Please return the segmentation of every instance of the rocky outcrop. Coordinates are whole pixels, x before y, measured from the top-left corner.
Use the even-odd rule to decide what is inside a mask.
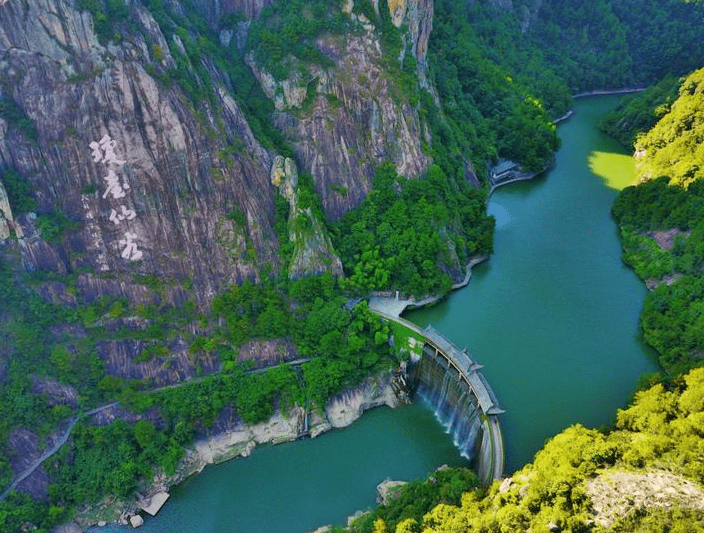
[[[69,385],[63,384],[58,381],[51,379],[41,379],[33,376],[32,381],[32,393],[39,395],[46,395],[48,405],[52,406],[59,405],[67,405],[73,408],[78,408],[78,394],[75,388]]]
[[[256,339],[239,346],[237,361],[240,363],[250,363],[254,369],[277,365],[283,362],[292,361],[299,357],[299,355],[293,343],[290,339],[282,339],[268,340]]]
[[[0,181],[0,241],[8,238],[11,234],[11,228],[14,221],[10,204],[6,191],[1,180]]]
[[[293,279],[330,272],[335,276],[343,276],[342,264],[333,247],[332,242],[323,223],[316,218],[311,206],[302,205],[299,199],[298,182],[298,173],[295,163],[292,159],[276,156],[271,171],[271,182],[290,205],[288,225],[289,233],[289,240],[295,245],[290,262],[289,271],[289,277]]]
[[[394,80],[387,75],[377,34],[370,31],[359,35],[352,35],[343,41],[322,39],[318,41],[319,48],[337,63],[335,67],[325,72],[319,72],[315,83],[310,84],[310,90],[317,86],[317,94],[307,108],[296,113],[286,112],[279,114],[277,124],[287,137],[294,140],[296,156],[302,171],[312,174],[327,217],[333,221],[359,204],[371,188],[371,180],[376,166],[389,160],[395,164],[399,173],[411,178],[421,176],[431,161],[423,152],[422,146],[427,134],[422,125],[417,110],[402,93]]]
[[[26,237],[18,243],[26,269],[49,268],[62,274],[80,268],[98,273],[133,272],[155,274],[178,280],[191,280],[199,301],[206,303],[221,286],[248,278],[257,279],[262,265],[278,266],[278,242],[272,229],[275,192],[268,184],[272,155],[257,142],[239,108],[214,70],[215,93],[213,102],[192,103],[175,82],[166,87],[152,75],[175,64],[166,39],[149,13],[136,2],[130,14],[140,30],[120,43],[101,46],[94,32],[91,14],[76,12],[73,2],[32,0],[0,3],[0,74],[12,90],[6,95],[36,125],[36,140],[13,128],[0,135],[0,169],[11,168],[31,184],[41,212],[61,213],[75,223],[59,242],[47,243],[36,230],[36,219],[29,216],[17,217]],[[245,215],[242,226],[228,216],[234,209]]]
[[[591,500],[596,524],[608,529],[618,519],[643,509],[666,508],[692,509],[700,512],[704,511],[704,492],[697,484],[687,479],[666,471],[642,472],[625,472],[610,469],[587,481],[585,485],[586,493]]]
[[[216,357],[201,353],[195,360],[193,355],[188,352],[188,345],[183,342],[176,341],[171,345],[171,349],[167,357],[153,357],[146,361],[141,360],[142,351],[149,347],[148,341],[128,340],[107,340],[97,342],[95,346],[96,352],[105,363],[105,372],[110,375],[119,376],[126,379],[149,380],[154,386],[161,386],[173,384],[190,379],[202,374],[210,374],[220,369],[219,361]]]
[[[306,413],[304,409],[295,405],[287,416],[280,412],[275,414],[266,422],[250,426],[244,424],[238,421],[232,426],[197,442],[184,461],[187,469],[191,471],[199,471],[208,464],[216,464],[240,456],[247,457],[257,445],[266,444],[275,444],[297,440],[304,432]]]
[[[392,480],[387,477],[384,481],[377,485],[376,489],[377,493],[377,504],[384,506],[388,506],[393,499],[397,498],[401,493],[402,487],[408,483],[404,481]]]
[[[427,69],[427,60],[428,42],[432,27],[434,8],[434,0],[387,0],[392,22],[397,28],[401,28],[405,23],[408,29],[405,37],[407,45],[419,64],[419,71],[425,83],[425,73]],[[378,12],[378,0],[374,0],[375,5]]]
[[[365,410],[384,405],[395,407],[400,403],[391,386],[391,374],[386,374],[369,377],[357,387],[345,391],[331,398],[326,405],[324,411],[327,422],[334,428],[346,427],[359,418]]]

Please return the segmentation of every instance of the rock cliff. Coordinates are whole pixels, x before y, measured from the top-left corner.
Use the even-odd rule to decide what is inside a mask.
[[[0,4],[0,74],[10,87],[3,97],[12,101],[36,127],[35,139],[16,129],[0,128],[0,169],[12,169],[31,184],[40,212],[63,216],[74,222],[71,231],[57,242],[47,243],[37,228],[36,218],[22,214],[17,218],[25,237],[19,241],[25,269],[48,268],[62,274],[80,269],[98,274],[119,272],[162,275],[180,281],[191,280],[199,301],[207,301],[223,285],[258,276],[262,264],[278,265],[278,242],[272,229],[275,193],[268,180],[273,154],[263,148],[255,138],[243,114],[217,75],[212,101],[195,106],[174,82],[167,86],[153,77],[155,63],[167,69],[175,63],[165,36],[151,15],[137,3],[132,4],[133,23],[139,26],[130,39],[102,46],[95,35],[91,14],[78,12],[70,2],[27,1]],[[243,225],[227,215],[235,210],[244,214]]]
[[[14,221],[11,208],[7,194],[3,185],[0,182],[0,240],[7,239],[11,234],[11,230],[10,232],[11,225]]]
[[[354,2],[348,1],[343,8],[356,28],[341,39],[335,35],[322,35],[316,41],[315,46],[332,64],[328,67],[309,65],[293,70],[287,78],[279,80],[259,66],[252,55],[248,55],[248,62],[266,95],[273,101],[278,111],[275,124],[293,144],[300,170],[312,175],[327,217],[333,221],[359,204],[369,191],[375,167],[385,161],[393,161],[400,174],[413,178],[425,173],[430,161],[421,148],[430,137],[420,118],[417,104],[398,82],[399,74],[390,73],[390,65],[400,66],[399,58],[390,58],[383,53],[381,30],[363,14],[356,14]],[[417,59],[418,84],[426,85],[427,42],[432,25],[433,3],[427,0],[389,2],[391,21],[395,26],[404,28],[402,54],[409,52]],[[377,13],[380,4],[374,2]]]
[[[342,264],[334,249],[330,238],[324,225],[316,217],[313,212],[312,207],[303,205],[299,198],[298,187],[298,173],[295,162],[291,159],[277,156],[274,161],[271,172],[271,182],[290,205],[288,222],[289,240],[295,245],[289,267],[289,276],[294,279],[322,273],[329,271],[336,276],[343,276]]]
[[[198,35],[168,31],[138,1],[129,4],[129,20],[107,41],[92,14],[67,1],[30,0],[26,2],[10,1],[0,4],[0,75],[4,81],[1,101],[19,112],[30,128],[15,128],[7,114],[0,113],[0,178],[10,171],[29,184],[39,217],[13,209],[0,188],[0,236],[6,241],[12,229],[19,239],[14,245],[26,270],[47,269],[57,273],[88,272],[83,296],[91,300],[111,292],[101,280],[115,274],[161,276],[192,286],[194,300],[205,306],[220,288],[247,278],[259,280],[264,270],[274,272],[280,267],[279,243],[273,229],[276,190],[269,181],[276,153],[256,139],[245,114],[231,94],[232,80],[203,56],[199,66],[188,53],[189,39],[197,41]],[[424,173],[430,161],[421,148],[429,138],[416,107],[388,71],[389,59],[383,56],[379,30],[352,13],[360,28],[341,38],[322,35],[315,45],[334,65],[324,69],[312,66],[304,77],[299,73],[279,82],[250,62],[264,90],[277,105],[276,124],[294,148],[298,168],[312,176],[327,217],[332,221],[360,203],[370,189],[375,165],[390,159],[402,174],[412,178]],[[431,0],[398,0],[388,3],[392,24],[404,28],[405,49],[418,58],[418,73],[423,74],[433,10]],[[292,268],[295,276],[325,270],[341,273],[340,263],[325,238],[305,241]],[[270,0],[231,0],[196,3],[214,24],[221,14],[237,11],[256,18]],[[129,283],[120,290],[132,300],[139,300],[140,287]],[[189,87],[207,96],[195,102]],[[184,80],[184,69],[194,77]]]

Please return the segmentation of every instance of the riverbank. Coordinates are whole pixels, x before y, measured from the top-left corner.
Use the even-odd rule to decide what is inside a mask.
[[[494,183],[492,183],[487,195],[488,199],[496,189],[505,185],[533,179],[547,172],[553,168],[555,163],[555,159],[553,154],[552,161],[539,171],[528,173],[527,172],[517,173],[512,178]]]
[[[425,298],[418,300],[414,298],[401,298],[397,290],[395,297],[388,296],[378,293],[369,298],[369,307],[373,310],[392,317],[400,317],[403,312],[407,309],[415,309],[434,304],[443,299],[446,295],[429,296]],[[470,281],[473,267],[489,259],[489,255],[483,255],[472,258],[466,266],[466,271],[465,276],[462,281],[452,285],[451,290],[456,290],[465,287]]]
[[[593,96],[607,95],[624,94],[645,91],[645,87],[640,88],[632,88],[599,90],[579,93],[571,96],[575,99]]]
[[[394,392],[391,383],[393,378],[390,372],[381,372],[369,377],[357,386],[346,390],[330,398],[322,412],[310,411],[297,405],[285,413],[278,411],[266,422],[250,426],[238,421],[226,425],[214,433],[196,441],[186,452],[176,472],[171,477],[159,472],[154,478],[151,484],[133,498],[121,501],[110,496],[99,504],[78,510],[72,522],[55,529],[53,533],[74,533],[83,532],[92,527],[111,523],[128,526],[132,516],[142,516],[140,503],[159,493],[167,493],[174,487],[192,476],[199,474],[209,465],[219,464],[238,457],[248,457],[257,446],[286,443],[307,437],[314,438],[332,429],[347,427],[359,419],[366,410],[385,405],[393,408],[401,403]]]

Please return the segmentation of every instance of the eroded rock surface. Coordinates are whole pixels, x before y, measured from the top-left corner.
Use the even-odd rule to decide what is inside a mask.
[[[645,473],[615,472],[607,472],[589,481],[586,486],[588,496],[590,497],[595,514],[595,522],[604,527],[610,527],[615,520],[639,508],[653,508],[658,507],[665,508],[676,507],[704,511],[704,493],[699,486],[692,482],[665,471]]]

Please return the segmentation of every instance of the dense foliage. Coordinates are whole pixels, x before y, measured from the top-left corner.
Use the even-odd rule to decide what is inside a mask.
[[[636,145],[643,154],[642,178],[662,176],[636,186],[624,189],[614,203],[613,214],[621,229],[624,249],[624,260],[655,289],[646,297],[641,322],[645,339],[658,350],[663,367],[673,377],[694,366],[701,366],[704,352],[704,325],[701,302],[704,297],[704,182],[701,170],[704,166],[704,153],[702,149],[702,114],[704,110],[704,95],[702,91],[704,70],[698,70],[682,82],[678,98],[652,129],[638,138]]]
[[[87,502],[96,504],[106,493],[121,497],[128,496],[137,489],[143,478],[152,478],[156,464],[172,475],[183,453],[181,446],[162,432],[158,432],[150,422],[142,420],[131,426],[120,419],[107,426],[95,427],[78,423],[73,429],[70,446],[63,447],[58,455],[48,465],[54,481],[49,490],[51,501],[60,507],[70,507]]]
[[[643,154],[638,159],[637,169],[641,180],[654,178],[665,175],[670,177],[671,183],[686,186],[704,177],[704,102],[704,69],[700,69],[689,75],[681,84],[678,98],[672,105],[668,113],[663,116],[652,129],[636,140],[636,151]]]
[[[575,92],[651,84],[669,75],[682,75],[699,66],[704,50],[699,27],[691,21],[704,18],[702,6],[686,5],[679,0],[643,3],[637,0],[579,0],[571,2],[548,0],[542,4],[535,22],[527,31],[528,38],[545,54],[551,67]]]
[[[633,148],[638,135],[646,132],[652,128],[663,115],[669,111],[671,105],[676,99],[679,86],[679,80],[673,77],[666,77],[656,84],[641,92],[624,96],[615,109],[604,118],[599,126],[602,131],[613,137],[626,147]]]
[[[645,339],[658,350],[663,368],[676,376],[689,368],[702,365],[701,355],[704,351],[704,321],[702,317],[701,301],[704,297],[704,182],[701,180],[690,185],[689,189],[667,184],[670,178],[665,177],[623,190],[614,204],[613,213],[621,228],[624,250],[624,260],[633,267],[638,275],[658,287],[646,296],[641,321]],[[655,237],[660,237],[660,243],[656,242]]]
[[[350,529],[353,533],[372,533],[413,532],[422,522],[423,516],[439,503],[450,505],[459,505],[463,494],[478,486],[478,481],[475,473],[467,469],[452,469],[448,468],[436,470],[428,479],[421,481],[412,481],[401,487],[398,493],[391,497],[386,505],[380,506],[356,519]]]
[[[440,96],[442,116],[434,112],[434,103],[425,102],[434,136],[433,147],[435,160],[449,176],[465,168],[465,163],[456,155],[463,154],[482,172],[487,161],[501,157],[513,160],[523,165],[526,170],[538,170],[547,166],[558,143],[551,115],[564,113],[568,107],[570,98],[565,85],[541,62],[539,53],[533,57],[534,49],[523,46],[523,41],[515,39],[516,22],[511,18],[495,20],[475,6],[445,0],[435,3],[434,27],[429,44],[429,61],[432,75]],[[483,23],[471,25],[469,21],[478,18]]]
[[[407,180],[398,176],[391,165],[383,165],[376,171],[373,183],[374,187],[360,206],[343,217],[334,227],[335,246],[347,269],[344,287],[362,292],[392,288],[417,296],[448,292],[452,283],[449,273],[452,269],[461,270],[470,255],[491,253],[492,247],[493,219],[485,214],[484,192],[471,188],[464,179],[459,183],[449,180],[439,166],[432,164],[425,179]]]
[[[251,26],[248,38],[248,47],[253,53],[257,64],[278,79],[286,79],[296,67],[304,70],[313,63],[323,67],[330,67],[331,61],[315,46],[314,39],[323,33],[340,33],[350,27],[350,20],[341,10],[342,1],[318,0],[314,1],[291,0],[284,2],[277,2],[264,9],[260,16]]]

